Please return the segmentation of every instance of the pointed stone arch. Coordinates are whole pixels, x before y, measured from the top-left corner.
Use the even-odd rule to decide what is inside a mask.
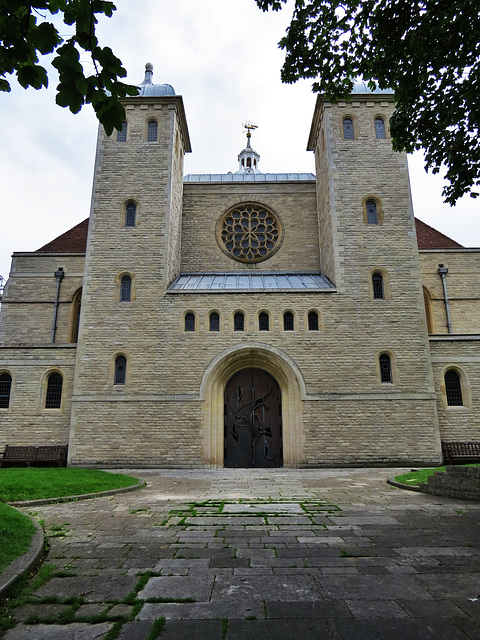
[[[226,349],[212,360],[204,372],[200,387],[200,397],[203,402],[202,433],[203,465],[217,467],[224,467],[224,396],[225,386],[233,375],[242,369],[257,368],[265,371],[274,377],[280,387],[282,399],[283,443],[283,463],[285,467],[299,467],[303,460],[304,439],[303,420],[303,402],[306,397],[306,389],[303,377],[296,363],[286,354],[279,349],[260,343],[253,342],[239,344]]]

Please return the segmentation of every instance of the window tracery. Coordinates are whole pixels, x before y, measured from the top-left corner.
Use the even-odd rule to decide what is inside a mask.
[[[238,261],[250,263],[259,262],[272,256],[280,247],[282,239],[282,226],[277,216],[267,208],[253,203],[247,203],[236,206],[221,217],[219,224],[217,234],[219,245],[228,256]]]

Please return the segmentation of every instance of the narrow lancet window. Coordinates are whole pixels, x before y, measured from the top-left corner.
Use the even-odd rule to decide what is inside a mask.
[[[268,313],[264,312],[261,312],[259,316],[259,330],[262,331],[269,331],[269,317]]]
[[[212,332],[218,332],[219,330],[219,314],[215,312],[214,312],[210,314],[209,321],[209,330]]]
[[[134,203],[130,203],[126,206],[125,225],[127,227],[135,227],[136,221],[136,206]]]
[[[46,409],[53,409],[60,408],[61,404],[63,381],[61,374],[57,373],[52,373],[49,377],[47,383],[45,406]]]
[[[284,316],[283,317],[284,327],[284,331],[294,331],[294,318],[293,313],[289,312],[285,312]]]
[[[380,374],[381,383],[393,383],[391,360],[390,356],[387,354],[381,354],[379,358]]]
[[[120,301],[125,302],[131,302],[131,290],[132,280],[130,276],[126,275],[121,278],[120,293]]]
[[[237,312],[234,317],[234,331],[244,331],[244,314],[240,312]]]
[[[308,327],[309,331],[318,331],[319,329],[318,313],[314,311],[310,311],[308,315]]]
[[[187,313],[185,316],[185,322],[184,326],[185,332],[194,332],[195,330],[195,315],[192,313]]]
[[[372,276],[373,299],[384,299],[384,289],[383,278],[380,273],[374,273]]]
[[[385,123],[383,119],[379,117],[375,119],[375,134],[377,139],[385,139],[386,137]]]
[[[12,378],[10,374],[4,373],[0,375],[0,409],[8,409],[10,404],[10,398],[12,382]]]
[[[354,131],[353,120],[350,118],[344,118],[343,123],[343,135],[345,140],[353,140],[354,138]]]
[[[116,357],[115,362],[114,385],[125,385],[126,379],[126,357],[122,355]]]
[[[147,141],[150,142],[157,142],[158,128],[158,123],[153,120],[148,123],[147,134]]]
[[[366,203],[367,219],[367,223],[370,225],[374,225],[378,224],[377,203],[373,200],[368,200]]]
[[[127,138],[127,123],[125,120],[123,123],[122,121],[122,126],[121,130],[117,131],[117,142],[126,142]]]
[[[454,370],[448,370],[445,374],[445,386],[447,401],[447,406],[463,406],[463,399],[462,395],[461,382],[459,374]]]

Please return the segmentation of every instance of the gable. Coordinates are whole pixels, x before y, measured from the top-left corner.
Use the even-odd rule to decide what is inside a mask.
[[[35,251],[37,252],[56,253],[85,253],[86,249],[89,221],[89,217],[83,221]]]

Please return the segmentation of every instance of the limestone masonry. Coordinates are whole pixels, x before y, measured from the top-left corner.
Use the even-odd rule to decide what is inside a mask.
[[[183,102],[170,85],[153,85],[150,64],[137,97],[125,99],[126,119],[122,130],[109,137],[99,128],[90,218],[35,252],[14,254],[10,276],[4,291],[0,319],[0,446],[69,444],[69,465],[196,467],[306,467],[378,464],[439,464],[442,440],[480,440],[480,249],[467,249],[413,217],[406,156],[392,151],[387,124],[394,109],[394,94],[357,84],[348,101],[332,104],[318,97],[307,147],[315,156],[316,175],[260,172],[260,156],[251,146],[251,125],[236,173],[183,175],[183,157],[191,149]]]

